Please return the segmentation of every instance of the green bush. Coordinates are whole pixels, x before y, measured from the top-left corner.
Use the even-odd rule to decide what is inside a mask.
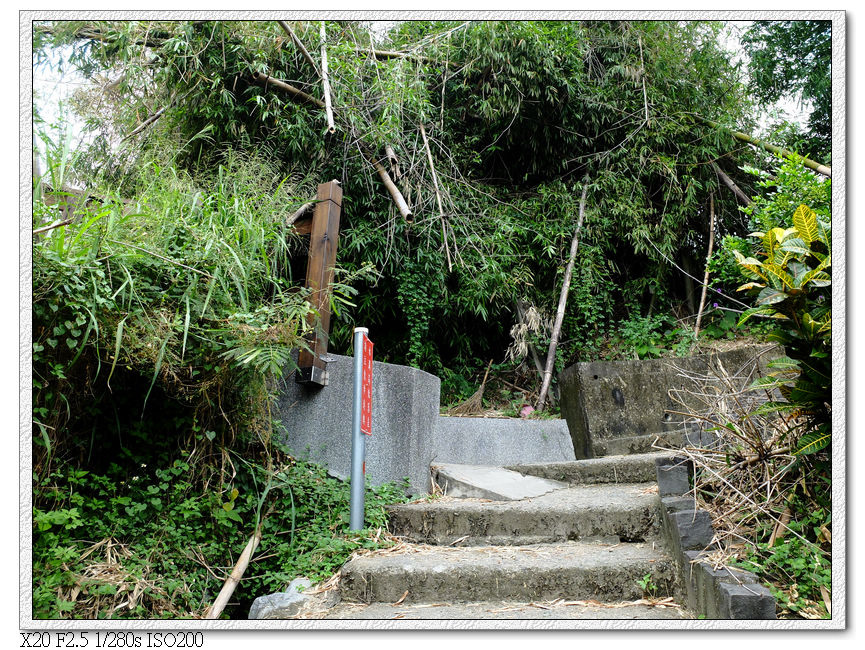
[[[289,459],[285,467],[272,474],[234,457],[238,473],[230,484],[203,491],[191,481],[190,464],[180,459],[157,469],[141,465],[137,474],[127,479],[116,464],[107,475],[65,468],[37,482],[33,523],[33,618],[174,618],[200,616],[214,599],[260,517],[262,521],[262,541],[234,596],[241,606],[229,609],[227,614],[242,617],[254,597],[284,589],[293,578],[304,575],[317,582],[327,578],[343,564],[354,551],[389,544],[380,530],[387,524],[384,505],[405,500],[405,485],[391,484],[366,489],[365,531],[349,532],[349,484],[328,476],[322,467]]]

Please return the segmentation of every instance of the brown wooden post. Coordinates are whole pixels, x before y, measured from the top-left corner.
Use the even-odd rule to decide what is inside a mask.
[[[311,350],[301,350],[299,354],[296,382],[324,386],[326,382],[326,363],[323,358],[327,352],[330,315],[330,286],[332,282],[337,250],[342,197],[342,190],[337,180],[319,184],[312,219],[306,281],[306,286],[312,290],[310,297],[313,306],[318,313],[318,322],[315,314],[310,314],[310,323],[315,327],[306,340]]]

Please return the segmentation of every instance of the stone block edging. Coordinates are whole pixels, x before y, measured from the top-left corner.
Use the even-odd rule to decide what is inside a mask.
[[[708,619],[753,620],[776,619],[776,602],[770,591],[758,582],[757,577],[751,572],[730,568],[714,569],[711,563],[705,560],[714,537],[714,531],[709,513],[695,508],[694,499],[686,495],[690,490],[690,478],[694,468],[689,460],[679,457],[663,457],[656,460],[656,471],[658,480],[662,531],[669,551],[678,565],[685,591],[686,605],[696,616]]]

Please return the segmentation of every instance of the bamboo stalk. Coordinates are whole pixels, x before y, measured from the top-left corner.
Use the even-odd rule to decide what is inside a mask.
[[[389,161],[391,170],[393,172],[395,180],[399,180],[401,176],[401,172],[399,168],[399,161],[397,156],[392,146],[388,144],[385,147],[385,154]]]
[[[326,45],[326,33],[325,22],[321,20],[320,25],[321,53],[321,77],[323,88],[323,92],[325,99],[325,107],[328,126],[328,133],[332,134],[336,131],[333,114],[329,79],[328,74],[328,67]]]
[[[412,213],[407,204],[403,196],[379,161],[373,161],[373,165],[398,208],[404,219],[408,222],[412,222]]]
[[[441,222],[443,239],[449,271],[452,271],[452,263],[447,240],[447,226],[435,168],[428,141],[423,123],[420,123],[420,129],[432,176]]]
[[[714,207],[713,194],[710,194],[710,223],[708,251],[706,259],[706,265],[701,296],[698,311],[694,334],[695,340],[697,339],[699,333],[706,295],[709,276],[709,264],[713,250],[714,234]]]
[[[566,267],[555,320],[545,367],[542,386],[536,406],[536,410],[543,410],[551,382],[556,350],[564,316],[570,284],[578,247],[579,235],[584,221],[588,179],[588,175],[585,179],[579,209],[579,219],[571,243],[568,263]]]
[[[291,95],[296,100],[311,103],[321,108],[325,108],[325,103],[318,99],[285,82],[256,71],[252,73],[252,79],[264,86],[271,85]]]
[[[299,38],[286,21],[278,20],[277,22],[284,31],[288,34],[303,56],[315,71],[317,76],[321,79],[321,73],[314,60]]]
[[[294,213],[286,219],[286,226],[289,227],[291,226],[306,213],[314,207],[315,203],[314,200],[305,203]]]
[[[199,274],[208,278],[213,279],[214,276],[208,273],[163,256],[154,252],[130,243],[106,238],[106,241],[119,245],[129,247],[140,251],[167,262],[178,266]]]
[[[34,230],[33,233],[35,235],[43,233],[59,227],[71,224],[74,220],[71,218],[65,220],[59,221],[43,227]]]
[[[734,193],[734,194],[744,202],[746,206],[751,205],[752,201],[732,180],[727,174],[723,172],[715,162],[711,162],[712,166],[718,176]]]
[[[649,114],[647,98],[647,93],[645,79],[645,68],[643,56],[643,50],[642,45],[641,36],[638,36],[638,40],[640,53],[641,67],[641,71],[642,87],[644,99],[645,117],[645,122],[648,123],[649,121]]]
[[[793,157],[798,156],[802,161],[805,166],[821,174],[831,178],[831,167],[819,163],[815,161],[797,154],[791,151],[766,142],[747,134],[730,129],[722,126],[717,123],[700,116],[695,116],[701,121],[706,124],[715,128],[722,128],[726,130],[737,139],[748,144],[785,157]]]
[[[205,615],[205,619],[217,619],[228,602],[248,566],[250,560],[261,539],[261,531],[259,527],[250,539],[230,575],[224,584],[216,599]]]

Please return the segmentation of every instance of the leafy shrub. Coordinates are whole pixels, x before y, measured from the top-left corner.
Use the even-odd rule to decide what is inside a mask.
[[[394,483],[366,489],[366,531],[348,531],[349,484],[327,476],[324,468],[290,459],[284,468],[270,476],[260,468],[236,460],[239,474],[219,491],[202,491],[190,481],[190,464],[179,459],[162,468],[139,467],[140,473],[124,481],[118,465],[105,475],[63,468],[37,483],[33,538],[34,618],[130,618],[189,617],[200,615],[211,604],[259,518],[263,517],[261,543],[235,595],[242,605],[228,611],[242,617],[254,597],[283,589],[295,576],[309,576],[315,583],[332,575],[357,549],[374,548],[389,543],[379,530],[387,524],[384,505],[405,500],[404,487]]]
[[[786,229],[776,227],[765,233],[754,233],[762,242],[761,260],[734,252],[745,275],[753,280],[740,288],[756,294],[756,305],[743,314],[740,323],[757,314],[774,318],[779,324],[769,338],[782,344],[787,356],[769,363],[774,372],[756,382],[754,387],[780,390],[787,402],[774,404],[777,408],[802,419],[802,437],[798,442],[795,453],[815,453],[829,445],[831,434],[831,243],[828,223],[818,219],[815,212],[801,204],[793,215],[793,226]]]

